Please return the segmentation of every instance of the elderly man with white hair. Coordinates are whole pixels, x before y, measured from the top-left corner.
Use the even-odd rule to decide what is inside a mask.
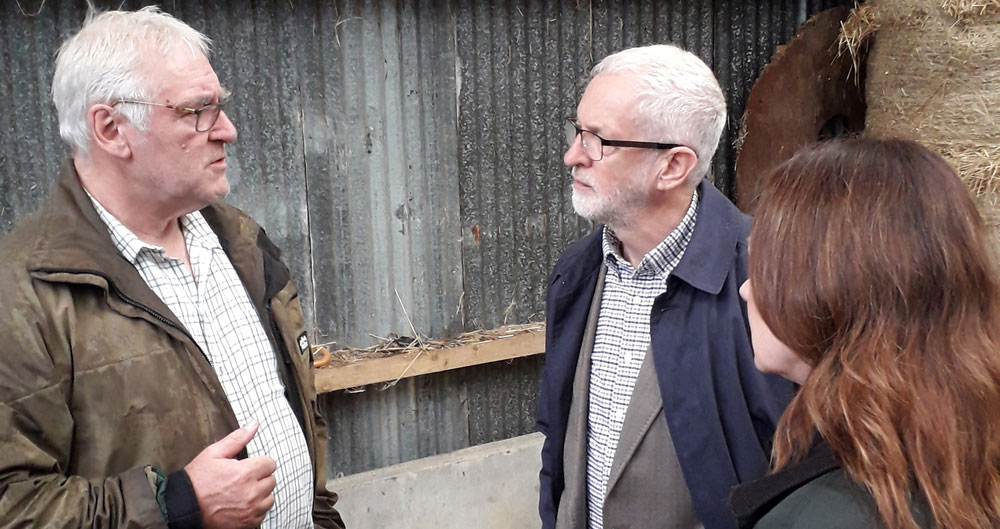
[[[792,388],[783,381],[755,370],[747,325],[746,307],[737,290],[746,278],[746,252],[750,221],[705,179],[726,119],[725,99],[712,71],[696,56],[672,45],[631,48],[607,57],[594,68],[575,115],[567,120],[565,164],[572,168],[572,199],[575,212],[601,225],[593,234],[573,244],[561,256],[550,276],[547,297],[546,361],[538,408],[538,428],[544,435],[539,508],[544,528],[736,528],[727,506],[728,493],[736,484],[759,477],[768,469],[771,436]]]
[[[209,39],[185,24],[153,7],[134,12],[111,11],[89,16],[80,30],[62,45],[56,60],[52,91],[61,134],[72,154],[53,193],[39,211],[22,222],[0,242],[0,415],[0,526],[61,528],[198,527],[340,528],[344,525],[334,505],[338,497],[326,489],[324,471],[326,429],[317,407],[310,352],[297,292],[274,244],[246,214],[221,202],[228,192],[226,148],[238,134],[223,108],[227,95],[208,60]]]

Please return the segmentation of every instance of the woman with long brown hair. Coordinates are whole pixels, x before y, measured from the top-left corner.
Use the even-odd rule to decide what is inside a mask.
[[[772,475],[736,489],[730,502],[744,528],[840,528],[859,527],[969,529],[1000,527],[1000,292],[992,244],[968,191],[944,160],[917,143],[901,140],[850,139],[821,143],[801,151],[771,174],[757,203],[749,250],[749,280],[740,291],[748,303],[756,365],[763,371],[778,373],[802,385],[782,417],[774,441]]]

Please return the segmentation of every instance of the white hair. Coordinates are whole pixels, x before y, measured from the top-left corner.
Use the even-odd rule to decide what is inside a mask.
[[[652,45],[627,49],[608,56],[591,70],[591,79],[601,74],[622,73],[632,74],[639,85],[637,96],[638,118],[655,133],[662,135],[655,141],[682,144],[694,150],[699,159],[688,180],[694,186],[709,172],[712,158],[717,148],[726,120],[726,102],[719,83],[710,68],[697,56],[674,45]]]
[[[61,45],[56,58],[52,87],[52,99],[57,111],[60,136],[75,155],[87,155],[91,139],[87,118],[88,108],[97,103],[112,103],[121,99],[147,101],[156,95],[157,88],[142,64],[150,51],[158,52],[164,57],[186,47],[195,57],[198,52],[208,58],[211,44],[211,39],[153,5],[136,11],[109,11],[101,13],[89,13],[80,30]],[[122,105],[116,109],[141,131],[145,130],[151,110],[148,105]]]

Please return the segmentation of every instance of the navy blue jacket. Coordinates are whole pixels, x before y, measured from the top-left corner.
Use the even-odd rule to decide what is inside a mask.
[[[754,366],[745,304],[737,292],[746,277],[746,243],[751,219],[737,210],[716,188],[706,181],[699,185],[700,205],[694,232],[683,257],[668,280],[667,292],[656,299],[651,310],[651,345],[665,414],[677,455],[700,520],[706,529],[736,529],[736,522],[728,509],[727,498],[735,485],[761,477],[768,469],[771,439],[778,419],[794,388],[778,376],[761,374]],[[546,436],[542,451],[539,510],[545,529],[553,528],[564,486],[563,453],[574,376],[589,311],[603,259],[601,229],[570,246],[560,258],[549,278],[546,313],[546,360],[539,397],[537,428]]]

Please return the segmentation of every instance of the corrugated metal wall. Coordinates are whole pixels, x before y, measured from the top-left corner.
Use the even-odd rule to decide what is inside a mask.
[[[222,80],[237,95],[230,114],[241,134],[230,156],[231,202],[249,211],[280,245],[299,285],[316,340],[363,346],[388,333],[411,334],[410,323],[422,334],[434,337],[465,329],[542,319],[545,277],[563,247],[592,228],[572,213],[568,172],[562,165],[562,118],[573,114],[586,74],[595,61],[623,47],[673,41],[700,55],[716,72],[729,100],[730,120],[714,164],[716,186],[732,194],[735,137],[749,87],[774,50],[810,12],[853,2],[846,0],[509,1],[347,1],[296,0],[224,1],[164,0],[162,6],[216,40],[213,63]],[[329,467],[333,474],[350,473],[531,432],[541,357],[404,380],[390,389],[329,395],[323,400],[331,427]],[[83,0],[9,0],[0,7],[0,100],[9,104],[0,118],[0,233],[38,204],[51,185],[63,155],[48,94],[53,57],[62,39],[78,27],[86,9]],[[104,0],[97,5],[115,8],[123,2]],[[128,10],[151,2],[124,1]]]

